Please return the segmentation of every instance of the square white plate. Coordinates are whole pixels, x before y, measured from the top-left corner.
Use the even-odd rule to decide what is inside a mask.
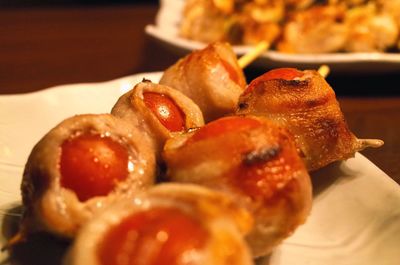
[[[355,157],[344,162],[333,164],[313,174],[314,199],[312,212],[305,225],[301,226],[297,231],[274,251],[271,256],[259,261],[259,264],[284,265],[400,265],[400,186],[363,156],[357,153]],[[162,73],[143,73],[103,83],[92,83],[61,86],[27,94],[0,96],[0,223],[1,227],[0,244],[4,244],[6,235],[10,232],[4,222],[5,218],[17,220],[19,217],[9,210],[22,203],[19,188],[24,164],[33,146],[46,132],[64,119],[75,114],[90,113],[109,113],[119,96],[130,89],[144,78],[157,82]],[[14,264],[8,260],[8,252],[1,252],[0,257],[0,264],[5,265]]]

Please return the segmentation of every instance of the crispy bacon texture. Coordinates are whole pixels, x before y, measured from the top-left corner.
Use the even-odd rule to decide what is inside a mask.
[[[113,201],[121,197],[128,196],[153,184],[155,177],[155,160],[154,153],[149,142],[141,136],[141,132],[119,119],[109,114],[94,115],[86,114],[72,117],[65,120],[52,129],[36,144],[31,153],[26,164],[21,185],[22,199],[25,210],[21,226],[21,236],[37,231],[46,231],[62,237],[73,238],[82,225],[86,223],[97,212]]]
[[[165,71],[159,83],[169,86],[178,90],[193,100],[200,108],[203,113],[205,121],[209,121],[230,113],[234,111],[239,97],[246,85],[245,77],[237,62],[237,59],[230,45],[226,43],[219,42],[211,44],[204,49],[193,52],[176,63]]]
[[[272,120],[276,123],[287,128],[295,137],[296,143],[305,162],[309,170],[315,170],[335,161],[349,158],[353,156],[356,151],[360,150],[361,146],[357,139],[349,129],[347,125],[333,90],[319,73],[311,70],[301,71],[294,69],[290,71],[296,71],[302,74],[291,79],[283,78],[277,76],[271,79],[264,77],[271,74],[268,72],[252,81],[249,85],[245,93],[240,97],[237,114],[253,114],[265,116]]]
[[[312,198],[310,178],[303,162],[297,152],[293,137],[284,129],[279,127],[273,122],[265,118],[255,117],[229,116],[212,122],[194,132],[181,137],[169,140],[165,146],[163,155],[168,168],[167,177],[173,181],[195,183],[226,192],[234,197],[236,201],[251,211],[255,219],[255,226],[247,237],[248,242],[255,257],[267,254],[278,244],[304,222],[310,211]]]
[[[110,207],[81,230],[64,264],[75,265],[141,264],[196,265],[212,264],[225,265],[248,265],[253,264],[250,252],[243,237],[249,230],[252,224],[252,217],[247,211],[237,205],[225,194],[198,186],[186,184],[161,184],[133,197],[129,200],[121,201]]]

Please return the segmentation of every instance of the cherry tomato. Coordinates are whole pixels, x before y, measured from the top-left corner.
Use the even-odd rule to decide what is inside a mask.
[[[303,72],[298,70],[294,68],[278,68],[269,71],[258,77],[251,82],[245,91],[244,94],[250,93],[259,82],[263,82],[275,79],[292,80],[298,77],[302,77],[304,75]]]
[[[186,264],[183,260],[184,255],[194,250],[203,249],[208,235],[206,230],[193,218],[179,210],[171,208],[154,208],[149,210],[136,213],[127,217],[119,224],[109,229],[97,248],[97,254],[102,265],[137,265],[141,264],[152,265],[171,265]]]
[[[257,127],[261,125],[261,123],[254,119],[245,117],[237,116],[233,116],[231,117],[227,117],[216,120],[209,123],[195,132],[194,135],[187,141],[193,142],[219,136],[225,133],[232,131],[236,131],[249,129]]]
[[[239,80],[239,76],[237,72],[231,64],[225,60],[221,59],[221,62],[224,68],[228,73],[231,80],[237,84],[239,85],[240,81]]]
[[[126,148],[119,143],[108,137],[102,137],[99,135],[84,134],[65,141],[61,147],[60,169],[61,175],[61,185],[66,188],[73,190],[81,201],[85,201],[95,196],[103,196],[108,194],[118,182],[127,178],[128,174],[128,163],[129,157]]]
[[[152,92],[145,92],[143,95],[145,104],[154,114],[158,119],[162,125],[172,132],[182,131],[185,130],[185,115],[178,106],[174,103],[172,99],[167,96],[166,95]]]

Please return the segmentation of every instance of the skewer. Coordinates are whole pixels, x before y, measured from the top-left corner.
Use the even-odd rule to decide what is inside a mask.
[[[320,66],[318,70],[318,72],[322,77],[326,78],[330,72],[330,69],[328,65],[327,65],[324,64]]]
[[[384,141],[379,139],[357,139],[357,141],[359,145],[360,150],[362,150],[368,147],[378,148],[382,146],[384,143]]]
[[[240,67],[242,69],[249,65],[252,62],[258,57],[265,51],[269,49],[270,45],[270,43],[266,41],[261,41],[256,45],[254,49],[242,56],[238,59],[238,63]]]
[[[16,245],[21,242],[25,240],[25,237],[23,233],[21,232],[19,232],[10,239],[2,246],[1,247],[0,252],[2,252],[8,249],[9,249],[15,245]]]
[[[261,41],[256,45],[254,49],[240,57],[238,60],[238,65],[239,63],[240,68],[244,69],[247,66],[257,58],[264,52],[269,49],[270,45],[270,43],[266,41]],[[325,79],[330,72],[330,70],[329,66],[324,64],[319,67],[318,71]]]

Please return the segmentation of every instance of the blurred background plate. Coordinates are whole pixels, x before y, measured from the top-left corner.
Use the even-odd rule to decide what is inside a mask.
[[[269,51],[262,54],[254,63],[255,66],[272,68],[277,67],[297,67],[303,69],[317,68],[322,64],[328,64],[334,72],[357,73],[382,73],[400,71],[400,54],[396,53],[342,53],[320,54],[287,54],[274,51]],[[185,0],[160,0],[160,7],[156,17],[155,25],[147,25],[145,29],[146,33],[168,47],[177,54],[182,55],[196,49],[201,49],[207,44],[196,41],[185,39],[179,36],[179,25]],[[253,48],[250,46],[235,46],[234,49],[238,55],[243,55]]]

